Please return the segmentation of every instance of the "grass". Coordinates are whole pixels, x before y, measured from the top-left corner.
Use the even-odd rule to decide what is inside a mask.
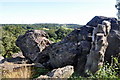
[[[31,78],[33,74],[30,67],[25,67],[27,66],[23,67],[22,67],[18,69],[12,71],[10,70],[3,70],[2,76],[4,76],[1,78]]]
[[[46,74],[49,70],[41,68],[31,67],[23,66],[23,67],[12,69],[14,70],[2,70],[2,78],[25,78],[29,79],[32,78],[36,78],[40,76],[41,75]]]

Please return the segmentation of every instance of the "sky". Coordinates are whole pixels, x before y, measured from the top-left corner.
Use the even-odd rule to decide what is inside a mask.
[[[116,1],[117,0],[0,0],[0,24],[26,24],[43,23],[51,23],[68,24],[78,24],[83,25],[90,21],[94,16],[101,16],[112,17],[116,17],[117,19],[116,13],[117,15],[117,11],[115,7]]]

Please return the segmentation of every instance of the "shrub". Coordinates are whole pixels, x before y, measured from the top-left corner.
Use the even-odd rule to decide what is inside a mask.
[[[102,66],[95,74],[91,74],[90,72],[91,76],[88,78],[103,78],[105,79],[110,78],[108,79],[119,78],[120,77],[118,71],[118,70],[120,67],[120,63],[118,63],[118,58],[114,57],[113,56],[111,64],[107,63]]]

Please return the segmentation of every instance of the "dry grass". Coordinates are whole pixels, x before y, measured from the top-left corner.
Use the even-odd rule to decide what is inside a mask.
[[[41,75],[45,74],[50,70],[47,69],[34,67],[35,64],[15,64],[7,62],[3,63],[5,64],[0,64],[0,80],[1,80],[1,75],[3,79],[4,78],[26,78],[27,79],[32,78],[36,78],[40,76]]]
[[[8,70],[3,70],[2,73],[2,78],[31,78],[33,74],[31,68],[29,67],[24,66],[25,67],[23,67],[16,69],[12,70],[14,71]]]

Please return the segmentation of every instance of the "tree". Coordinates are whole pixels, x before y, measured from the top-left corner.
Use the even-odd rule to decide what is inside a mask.
[[[57,35],[57,39],[62,39],[68,35],[73,29],[63,28],[65,27],[61,27],[56,31],[55,32]]]
[[[2,45],[1,46],[2,50],[1,48],[1,54],[5,57],[9,57],[14,53],[16,53],[21,50],[16,46],[15,42],[18,36],[22,34],[24,34],[25,31],[22,27],[11,25],[8,26],[4,26],[1,28],[3,28],[2,32],[2,36],[1,43]]]
[[[53,29],[51,29],[45,32],[49,33],[48,34],[50,38],[52,38],[57,39],[57,35],[55,34],[55,30]]]

